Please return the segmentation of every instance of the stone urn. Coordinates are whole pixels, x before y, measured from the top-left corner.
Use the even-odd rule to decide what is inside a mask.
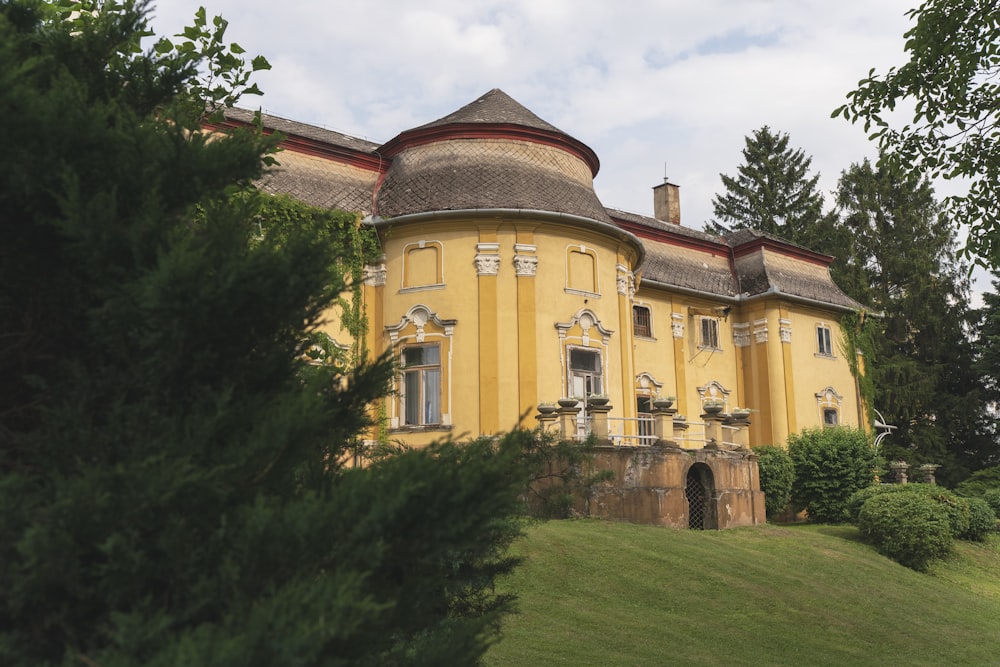
[[[558,401],[559,406],[566,408],[572,408],[577,406],[580,401],[576,398],[560,398]]]

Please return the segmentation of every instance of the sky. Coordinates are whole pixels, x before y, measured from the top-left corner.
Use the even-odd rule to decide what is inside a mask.
[[[905,62],[902,36],[910,23],[905,13],[916,0],[702,0],[687,2],[660,0],[207,0],[162,0],[153,5],[151,27],[159,36],[179,33],[200,6],[230,22],[226,38],[269,60],[273,69],[256,76],[263,97],[245,97],[240,105],[382,143],[403,131],[446,115],[498,87],[543,119],[594,149],[602,162],[594,187],[604,205],[652,216],[652,188],[667,178],[680,186],[683,225],[699,228],[713,217],[711,198],[721,191],[720,174],[736,175],[747,135],[765,125],[790,135],[790,145],[812,157],[812,168],[828,201],[841,171],[875,153],[861,126],[829,117],[872,66],[882,71]]]

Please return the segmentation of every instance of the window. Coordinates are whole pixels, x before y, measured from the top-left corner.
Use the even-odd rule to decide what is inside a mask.
[[[700,321],[700,347],[716,349],[720,349],[719,340],[719,324],[717,319],[708,317],[702,317]]]
[[[819,355],[828,356],[833,356],[831,340],[831,331],[829,327],[825,325],[818,325],[816,329],[817,333],[818,353]]]
[[[633,305],[633,331],[634,335],[648,338],[652,337],[651,328],[651,317],[650,310],[647,306]]]
[[[441,379],[440,350],[437,345],[408,346],[400,353],[403,377],[401,401],[402,425],[431,425],[440,423]]]
[[[571,395],[584,397],[602,393],[602,374],[601,359],[599,351],[583,348],[569,348],[569,357],[570,391]]]
[[[836,408],[823,408],[823,425],[829,427],[837,426],[839,422],[838,412]]]

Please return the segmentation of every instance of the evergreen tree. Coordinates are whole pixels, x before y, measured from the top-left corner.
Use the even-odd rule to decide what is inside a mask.
[[[994,441],[1000,442],[1000,416],[997,411],[1000,407],[1000,281],[992,280],[993,291],[983,293],[983,306],[978,312],[976,351],[977,355],[975,370],[980,379],[988,401],[988,425]],[[992,450],[992,454],[985,463],[990,466],[1000,464],[1000,446]]]
[[[713,198],[715,220],[705,225],[705,231],[719,235],[742,229],[751,229],[776,235],[793,242],[809,247],[821,234],[826,223],[823,211],[823,198],[817,189],[819,174],[809,175],[811,160],[802,150],[789,148],[789,134],[772,131],[767,125],[745,138],[745,147],[742,152],[744,161],[739,167],[737,177],[720,174],[725,192]]]
[[[867,160],[841,173],[837,195],[840,218],[836,238],[840,248],[831,270],[835,280],[848,294],[877,313],[866,320],[870,343],[865,363],[874,391],[874,405],[897,430],[885,443],[885,457],[905,459],[912,464],[942,463],[941,479],[953,482],[987,463],[997,448],[986,429],[985,397],[975,365],[974,313],[970,311],[967,269],[958,259],[955,232],[949,220],[942,215],[928,180],[913,176],[901,177],[886,168],[875,168]]]
[[[143,6],[126,2],[44,3],[34,0],[0,0],[0,125],[6,156],[0,177],[0,487],[0,665],[460,665],[478,662],[511,600],[493,591],[495,579],[515,566],[506,549],[517,534],[523,433],[461,447],[447,443],[390,457],[363,470],[341,468],[350,443],[369,422],[366,408],[384,393],[391,368],[386,360],[346,370],[342,364],[305,365],[321,316],[345,289],[344,269],[350,260],[352,218],[299,210],[294,226],[267,219],[275,211],[251,187],[275,144],[257,132],[239,131],[210,138],[200,131],[206,108],[233,103],[262,61],[243,62],[239,47],[225,48],[225,21],[206,21],[203,9],[177,45],[162,39],[151,52],[139,48],[146,26]]]

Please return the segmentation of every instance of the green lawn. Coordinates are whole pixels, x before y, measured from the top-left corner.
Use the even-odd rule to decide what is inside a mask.
[[[505,621],[503,639],[487,653],[487,666],[596,665],[1000,665],[1000,539],[994,535],[986,545],[958,543],[952,559],[933,565],[929,574],[916,573],[883,557],[859,540],[856,528],[845,526],[772,526],[712,532],[689,531],[588,520],[547,522],[531,525],[516,548],[526,561],[505,584],[520,596],[519,613]]]

